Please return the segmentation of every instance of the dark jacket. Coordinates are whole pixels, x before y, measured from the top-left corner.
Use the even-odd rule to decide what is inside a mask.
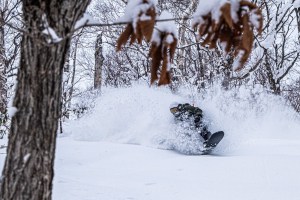
[[[178,104],[178,106],[170,109],[172,113],[176,118],[177,119],[181,121],[187,121],[189,120],[194,121],[195,127],[197,128],[201,127],[202,123],[203,113],[201,109],[197,107],[195,107],[187,103],[185,104]]]

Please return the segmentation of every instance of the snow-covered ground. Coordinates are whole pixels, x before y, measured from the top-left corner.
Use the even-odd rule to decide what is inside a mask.
[[[247,200],[284,200],[300,200],[300,120],[294,112],[279,99],[265,94],[260,88],[253,90],[241,89],[236,93],[214,89],[203,98],[188,89],[181,90],[179,95],[172,94],[168,88],[151,88],[142,85],[138,85],[131,88],[117,89],[104,89],[103,94],[98,99],[93,112],[77,121],[71,121],[64,125],[66,133],[58,138],[55,166],[54,193],[53,200],[124,200],[128,199],[149,200],[157,199],[168,200],[196,200],[200,199],[211,200],[236,200],[240,199]],[[169,111],[169,106],[173,101],[193,103],[203,109],[211,131],[224,130],[226,136],[212,155],[182,155],[183,148],[188,148],[192,153],[198,143],[192,139],[179,134],[181,130],[174,124],[174,120]],[[0,165],[3,166],[4,154],[0,154]],[[176,151],[166,149],[176,148]]]
[[[187,156],[169,151],[150,148],[142,146],[104,142],[91,142],[75,141],[70,138],[59,138],[56,162],[56,171],[54,185],[54,200],[98,200],[102,199],[109,200],[151,200],[155,199],[162,200],[197,200],[201,199],[210,200],[285,200],[299,200],[300,193],[299,189],[300,183],[300,141],[284,140],[259,141],[259,144],[249,145],[247,153],[223,154],[199,156]]]

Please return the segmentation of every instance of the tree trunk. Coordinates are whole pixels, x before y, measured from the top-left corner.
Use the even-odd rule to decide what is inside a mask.
[[[70,110],[72,101],[73,94],[74,92],[75,78],[76,68],[77,54],[78,44],[80,39],[80,35],[79,35],[76,40],[74,50],[73,62],[72,66],[71,79],[70,87],[68,92],[67,103],[67,109]]]
[[[296,18],[297,16],[296,20],[297,18],[297,22],[298,34],[298,41],[300,44],[300,8],[295,8]]]
[[[230,52],[224,60],[222,64],[223,66],[223,68],[220,68],[220,71],[222,75],[221,78],[221,85],[224,90],[229,90],[232,84],[232,66],[234,61],[234,57],[232,52]],[[219,51],[217,52],[219,57],[222,57],[222,52]]]
[[[67,108],[68,98],[68,85],[70,77],[70,47],[66,55],[66,61],[64,65],[63,74],[62,99],[62,115],[60,120],[60,133],[62,133],[62,124],[61,122],[64,121],[65,118],[69,119],[69,112]]]
[[[177,62],[178,68],[183,76],[186,76],[187,67],[186,64],[186,55],[187,53],[186,48],[181,48],[180,50],[179,48],[177,54],[178,60]],[[189,27],[189,21],[185,20],[181,20],[180,22],[179,35],[179,43],[181,46],[185,46],[187,43],[187,37],[186,33],[187,31],[187,27]],[[181,16],[179,17],[186,18],[192,15],[193,11],[194,13],[197,7],[198,0],[191,0],[190,4],[186,10],[185,11],[183,16]],[[197,49],[198,51],[199,60],[201,63],[200,59],[201,55],[200,50]],[[200,70],[198,71],[202,72],[203,67],[200,63]],[[199,75],[202,76],[202,74]]]
[[[102,46],[102,34],[99,34],[97,37],[97,39],[95,47],[95,66],[94,83],[94,89],[101,89],[102,79],[102,71],[104,59],[103,55]]]
[[[6,113],[7,103],[7,94],[6,79],[7,81],[6,72],[6,65],[5,52],[4,33],[4,18],[3,13],[0,9],[0,115]]]
[[[70,39],[64,37],[72,31],[75,23],[83,14],[89,2],[88,0],[38,0],[34,1],[28,0],[23,0],[23,12],[25,31],[23,35],[21,46],[21,57],[17,80],[18,82],[14,101],[14,105],[18,110],[12,119],[6,159],[2,174],[0,200],[49,200],[52,196],[52,189],[53,171],[58,121],[60,116],[62,77],[66,54],[70,43]],[[64,39],[58,43],[49,43],[49,39],[55,39],[49,35],[47,36],[41,32],[48,28],[48,24],[55,32],[59,36]]]
[[[266,73],[269,85],[270,90],[276,95],[280,95],[281,93],[280,83],[275,80],[274,77],[271,67],[271,65],[269,61],[270,59],[268,55],[268,51],[266,50],[264,50],[265,60],[265,65]]]

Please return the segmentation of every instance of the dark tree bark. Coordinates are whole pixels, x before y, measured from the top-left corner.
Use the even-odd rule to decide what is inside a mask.
[[[49,200],[52,196],[52,190],[53,170],[58,122],[60,116],[61,106],[61,97],[62,77],[66,54],[70,44],[70,40],[67,36],[72,31],[76,21],[82,16],[90,0],[23,0],[23,15],[25,28],[21,45],[21,57],[17,80],[18,82],[14,101],[14,105],[18,110],[12,119],[6,158],[5,165],[3,169],[1,183],[0,199],[7,200]],[[49,26],[53,29],[59,37],[63,38],[60,42],[56,43],[57,39],[43,33]],[[56,39],[49,43],[51,38]]]
[[[2,114],[6,113],[7,103],[7,94],[6,79],[7,81],[6,72],[6,65],[5,52],[4,33],[4,13],[0,7],[0,115],[2,112]]]
[[[102,71],[104,59],[103,55],[102,44],[102,34],[99,34],[97,37],[95,48],[95,65],[94,82],[94,89],[99,89],[101,88],[102,80]]]
[[[268,51],[266,50],[264,50],[265,58],[265,66],[267,77],[267,78],[269,85],[271,91],[276,95],[280,95],[281,91],[280,85],[278,81],[275,80],[272,72],[271,65],[269,61],[270,59],[268,55]]]
[[[226,60],[224,60],[224,67],[225,68],[221,69],[223,75],[222,77],[222,81],[221,86],[222,84],[223,89],[228,90],[229,90],[232,84],[233,79],[232,76],[232,71],[231,69],[234,61],[234,57],[232,52],[230,52],[227,56]],[[221,54],[220,55],[221,57]]]
[[[298,35],[298,41],[300,44],[300,8],[295,8],[296,17],[297,21]]]
[[[63,80],[62,99],[62,115],[60,121],[60,133],[62,133],[62,122],[65,118],[69,118],[69,113],[67,108],[68,94],[67,96],[68,89],[68,85],[70,77],[70,49],[69,49],[66,55],[66,63],[65,61],[63,72],[64,72],[63,76],[64,76]]]

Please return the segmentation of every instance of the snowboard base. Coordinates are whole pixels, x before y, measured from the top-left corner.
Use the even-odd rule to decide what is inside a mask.
[[[219,143],[223,138],[224,137],[224,133],[223,131],[219,131],[217,132],[212,134],[210,138],[206,141],[203,144],[204,149],[203,152],[202,150],[203,154],[207,154],[211,152]]]

